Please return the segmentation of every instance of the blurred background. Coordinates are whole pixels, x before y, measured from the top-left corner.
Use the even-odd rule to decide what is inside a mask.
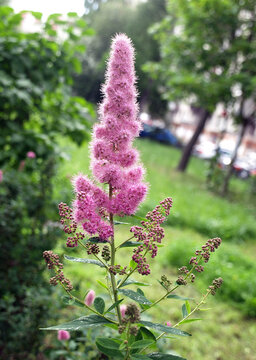
[[[132,40],[136,49],[137,86],[139,91],[140,118],[144,128],[135,143],[147,171],[147,180],[150,184],[150,193],[138,213],[142,216],[166,196],[173,196],[173,209],[166,226],[165,248],[154,264],[150,282],[152,286],[144,291],[152,299],[158,291],[156,280],[164,273],[175,280],[178,267],[186,265],[196,249],[201,247],[210,237],[221,237],[224,243],[197,279],[195,286],[182,289],[183,293],[197,301],[214,278],[221,276],[225,280],[222,289],[207,305],[211,309],[198,315],[203,321],[184,325],[184,330],[192,332],[193,337],[188,339],[161,341],[161,351],[199,360],[256,359],[256,222],[255,218],[256,202],[256,37],[256,1],[251,0],[83,0],[64,1],[0,0],[0,227],[1,241],[0,264],[0,359],[104,359],[98,353],[94,344],[95,334],[89,331],[72,334],[70,341],[58,341],[55,333],[47,333],[38,329],[81,315],[82,310],[69,303],[59,288],[50,289],[42,257],[43,250],[55,249],[61,256],[68,252],[80,253],[77,249],[65,249],[65,240],[58,222],[58,203],[62,201],[71,204],[73,196],[70,178],[80,172],[89,173],[88,145],[91,127],[97,119],[97,105],[102,99],[100,88],[104,80],[104,73],[111,39],[116,33],[125,32]],[[103,276],[100,270],[65,263],[67,274],[73,282],[76,292],[82,298],[88,289],[93,288],[100,295],[103,289],[94,283],[97,276]],[[174,323],[180,318],[182,303],[168,301],[149,315],[157,321]],[[119,227],[117,234],[121,240],[130,231],[128,226]]]

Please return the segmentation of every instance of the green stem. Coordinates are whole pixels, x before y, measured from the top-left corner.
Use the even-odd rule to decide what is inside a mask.
[[[101,262],[104,267],[108,270],[108,266],[96,255],[98,254],[93,254],[96,258],[97,260]],[[78,239],[78,243],[87,250],[86,246],[79,240]]]
[[[207,292],[203,297],[202,299],[190,313],[185,317],[173,326],[172,327],[174,328],[179,326],[182,322],[190,317],[194,312],[198,310],[201,305],[203,304],[210,293],[210,290],[207,290]],[[166,332],[162,332],[156,339],[156,342],[163,336],[167,333]],[[142,352],[147,349],[148,346],[146,346],[139,352]]]
[[[113,321],[113,320],[106,317],[102,314],[98,312],[92,308],[85,304],[85,302],[84,302],[70,293],[62,283],[63,282],[59,281],[60,284],[66,292],[70,297],[78,302],[91,311],[98,315],[115,324],[119,324],[117,322]],[[54,270],[57,275],[56,269],[55,271],[55,267],[54,269]]]
[[[117,288],[120,288],[121,286],[132,274],[133,273],[137,270],[138,266],[137,264],[136,267],[125,276],[127,277],[123,277],[125,278],[118,284]],[[147,249],[144,254],[143,257],[145,257],[148,251],[148,249]]]
[[[124,244],[128,241],[134,238],[134,234],[133,236],[129,238],[123,242],[115,248],[116,251]]]
[[[175,286],[164,295],[157,300],[153,303],[146,309],[142,310],[141,313],[142,313],[147,310],[148,310],[152,307],[159,303],[159,302],[163,300],[170,294],[180,286],[182,286],[178,284]],[[189,277],[193,270],[194,270],[195,266],[196,266],[198,265],[194,264],[191,269],[185,277],[184,280],[185,280]],[[202,258],[202,257],[201,255],[198,261],[198,264]]]
[[[110,212],[109,217],[110,224],[113,230],[113,235],[112,235],[110,244],[111,248],[111,266],[114,266],[115,264],[115,254],[116,248],[115,250],[114,233],[114,225],[113,214],[111,213]],[[110,276],[111,280],[113,294],[114,296],[114,301],[116,302],[118,301],[118,297],[116,281],[115,276],[112,272],[110,272]],[[122,320],[119,303],[118,305],[117,303],[116,310],[119,324],[121,324]],[[113,190],[111,185],[109,185],[109,198],[111,201]]]

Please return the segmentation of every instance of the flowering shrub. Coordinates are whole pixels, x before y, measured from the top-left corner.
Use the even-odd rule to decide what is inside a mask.
[[[179,287],[195,281],[195,272],[202,272],[204,268],[201,263],[207,263],[211,253],[217,249],[222,241],[218,238],[210,239],[190,260],[188,265],[179,269],[180,274],[174,284],[164,275],[158,280],[163,293],[154,303],[147,298],[139,287],[136,292],[126,288],[130,285],[140,284],[130,276],[136,272],[147,277],[150,273],[149,259],[156,257],[160,245],[164,237],[164,230],[161,226],[169,214],[172,206],[172,198],[165,199],[141,220],[141,226],[132,226],[130,230],[132,236],[117,245],[115,237],[115,225],[114,216],[134,215],[139,205],[146,196],[147,186],[143,180],[144,169],[139,162],[139,154],[132,146],[132,141],[140,130],[140,124],[137,118],[137,112],[133,50],[130,40],[122,33],[114,38],[106,78],[106,83],[103,88],[104,98],[99,110],[101,123],[94,126],[91,147],[91,166],[94,177],[90,179],[83,175],[76,176],[73,181],[76,196],[72,208],[63,203],[58,206],[64,231],[67,235],[67,247],[82,246],[90,258],[77,258],[65,256],[67,260],[97,265],[105,269],[108,282],[103,286],[107,288],[110,303],[107,310],[104,298],[96,297],[94,290],[90,290],[83,300],[73,295],[71,282],[64,276],[63,265],[52,251],[45,251],[43,255],[49,269],[53,270],[56,275],[49,280],[52,285],[60,284],[74,303],[81,305],[93,313],[92,315],[84,316],[64,324],[51,327],[46,330],[73,331],[99,326],[110,327],[117,331],[116,337],[108,338],[96,338],[97,348],[110,359],[118,358],[125,359],[183,359],[178,356],[149,352],[156,347],[157,340],[170,334],[178,336],[190,336],[190,334],[180,329],[180,325],[197,319],[189,319],[205,301],[209,294],[213,295],[223,282],[221,278],[215,279],[195,307],[191,309],[188,299],[173,293]],[[177,324],[166,323],[166,325],[149,321],[144,318],[144,313],[164,300],[173,298],[184,300],[182,319]],[[127,264],[118,264],[116,254],[127,247],[133,247],[133,256]],[[130,298],[133,302],[120,305],[124,298]]]

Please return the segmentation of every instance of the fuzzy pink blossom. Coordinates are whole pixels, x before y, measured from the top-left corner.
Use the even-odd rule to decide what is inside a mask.
[[[36,156],[35,152],[31,151],[28,151],[30,152],[26,152],[28,153],[26,154],[28,158],[36,158]]]
[[[87,306],[91,306],[93,303],[95,298],[95,294],[94,290],[90,290],[86,296],[85,301],[85,303]]]
[[[107,217],[109,213],[121,216],[134,214],[140,204],[144,199],[148,188],[143,181],[144,170],[140,164],[138,151],[132,147],[133,140],[139,133],[141,126],[138,116],[138,108],[136,100],[137,93],[135,86],[134,51],[131,42],[125,34],[119,34],[113,40],[106,75],[106,82],[102,89],[104,98],[99,110],[100,123],[94,126],[92,140],[90,145],[91,157],[91,169],[94,176],[92,180],[83,175],[76,176],[73,180],[74,189],[76,194],[76,199],[73,204],[74,219],[77,224],[82,226],[83,230],[90,235],[97,234],[103,240],[108,240],[113,234],[113,230],[108,221]],[[107,189],[102,189],[96,182],[109,185]]]
[[[121,305],[120,308],[120,310],[122,318],[125,317],[125,314],[127,307],[126,305]]]
[[[69,340],[70,338],[70,333],[67,331],[63,330],[59,330],[58,333],[58,340],[62,341]]]
[[[0,168],[0,184],[3,180],[3,172]]]
[[[172,325],[168,320],[166,323],[166,326],[171,327]]]

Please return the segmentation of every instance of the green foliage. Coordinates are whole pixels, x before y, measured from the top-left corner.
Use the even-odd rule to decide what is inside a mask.
[[[58,235],[58,228],[54,225],[56,204],[52,200],[52,180],[57,162],[62,156],[56,142],[56,134],[66,135],[79,144],[87,137],[89,121],[94,111],[85,100],[78,97],[72,97],[71,85],[73,72],[79,70],[79,61],[76,56],[78,51],[84,51],[81,41],[81,36],[89,35],[89,29],[84,21],[71,15],[67,22],[60,19],[59,14],[51,15],[46,22],[41,24],[43,31],[26,33],[22,31],[21,24],[24,12],[16,15],[10,7],[0,6],[0,123],[1,131],[0,146],[2,150],[0,154],[0,167],[3,172],[3,178],[0,189],[0,232],[4,240],[1,247],[0,262],[0,271],[5,275],[1,285],[1,330],[0,348],[1,358],[6,359],[12,358],[25,359],[38,353],[42,340],[42,334],[38,330],[39,324],[46,321],[50,303],[49,299],[50,291],[46,290],[43,275],[42,251],[51,248]],[[31,13],[40,22],[41,13]],[[65,36],[62,40],[59,31]]]
[[[189,98],[193,104],[206,109],[211,113],[219,102],[232,105],[237,96],[233,91],[233,87],[237,86],[241,89],[242,97],[247,98],[253,94],[255,81],[255,70],[252,65],[255,48],[255,38],[252,34],[255,32],[254,3],[249,0],[244,1],[236,0],[218,0],[214,1],[208,0],[179,0],[168,0],[168,14],[161,23],[154,26],[151,30],[161,47],[161,61],[148,64],[145,69],[162,80],[165,90],[163,94],[164,98],[173,100]]]
[[[125,32],[132,40],[136,49],[136,72],[140,81],[138,82],[139,98],[144,104],[148,104],[150,111],[158,116],[165,113],[167,104],[165,100],[161,99],[157,81],[152,81],[151,76],[142,71],[142,65],[147,61],[159,61],[159,49],[157,43],[148,32],[148,28],[155,22],[161,20],[166,13],[165,0],[149,0],[132,6],[129,1],[124,4],[119,0],[113,0],[101,4],[98,11],[91,12],[84,18],[95,28],[96,36],[87,43],[88,56],[84,60],[84,67],[81,75],[78,76],[75,82],[75,89],[77,93],[94,103],[98,103],[100,99],[100,84],[103,83],[104,77],[105,62],[107,55],[111,38],[117,33]]]

